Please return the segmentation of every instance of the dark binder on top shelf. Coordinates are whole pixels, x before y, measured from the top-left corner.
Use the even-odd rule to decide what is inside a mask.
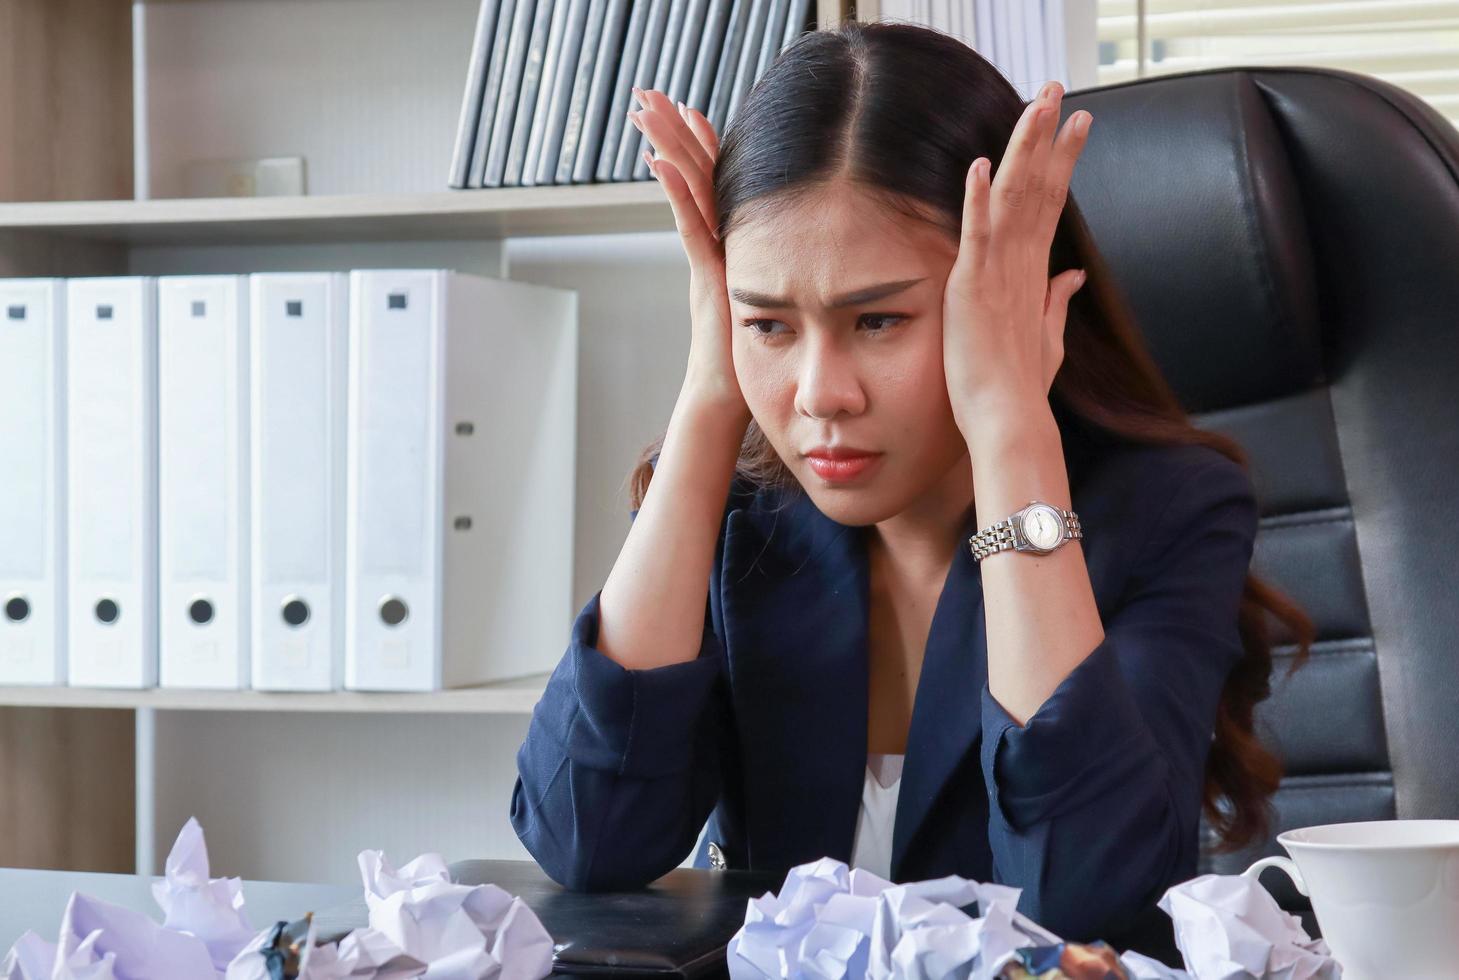
[[[622,54],[630,0],[610,0],[601,36],[590,87],[586,112],[578,143],[571,179],[573,183],[588,183],[594,179],[595,166],[606,126],[608,109]]]
[[[503,186],[521,186],[525,161],[534,128],[537,124],[536,115],[551,32],[555,26],[560,30],[563,9],[569,0],[537,0],[536,8],[513,123],[502,181]]]
[[[723,43],[720,50],[709,101],[709,107],[705,114],[717,134],[722,137],[728,116],[728,107],[732,96],[738,62],[748,28],[751,9],[751,0],[732,0],[730,12]]]
[[[473,143],[466,186],[472,188],[482,187],[490,141],[495,122],[512,23],[518,3],[530,3],[530,0],[500,0],[500,8],[497,15],[491,45],[491,53],[486,75],[475,137]]]
[[[474,141],[482,107],[483,95],[500,0],[481,0],[468,65],[457,131],[447,183],[452,188],[463,188],[467,186]]]
[[[635,84],[634,77],[648,22],[651,0],[633,0],[628,23],[609,104],[594,176],[597,182],[613,181],[613,169],[625,128],[634,129],[627,121],[626,112],[632,107],[633,99],[631,88]]]
[[[724,45],[731,5],[731,0],[711,0],[706,17],[685,102],[689,107],[696,109],[707,116],[711,91],[720,59],[719,55]]]
[[[537,6],[551,0],[517,0],[511,31],[493,128],[489,144],[483,181],[483,187],[502,187],[515,112]]]
[[[667,93],[690,0],[670,0],[670,12],[651,88]],[[633,179],[641,180],[650,177],[648,167],[641,156],[644,151],[652,152],[652,145],[646,135],[639,134],[635,128],[634,134],[639,137],[638,148],[633,165]]]
[[[668,85],[665,90],[671,102],[677,103],[688,99],[690,85],[705,26],[709,0],[690,0],[687,10]]]
[[[533,112],[531,130],[520,175],[520,185],[529,186],[536,184],[536,174],[551,112],[552,95],[555,85],[556,73],[569,25],[568,20],[573,0],[555,0],[547,47],[542,67],[536,103]]]
[[[572,91],[553,182],[557,184],[567,184],[572,182],[573,169],[588,107],[588,99],[591,89],[593,72],[610,0],[591,0],[587,21],[575,74]]]
[[[781,49],[790,0],[772,0],[761,45],[759,60],[752,82],[757,80],[764,74],[775,57]]]
[[[529,165],[532,173],[532,184],[549,185],[554,183],[560,151],[590,7],[590,0],[570,0],[565,27],[565,34],[552,71],[550,99],[540,144],[534,161],[529,148]],[[543,85],[548,86],[548,79],[544,76]]]
[[[741,103],[754,83],[759,63],[760,50],[766,31],[771,0],[751,0],[750,18],[735,74],[735,79],[728,104],[725,125],[732,124]]]
[[[799,38],[811,26],[807,23],[810,7],[810,0],[791,0],[789,13],[784,34],[781,43],[781,49],[787,47]]]
[[[667,32],[670,10],[670,0],[651,0],[644,37],[633,76],[633,85],[645,90],[653,87],[658,61]],[[612,169],[612,181],[627,181],[633,179],[635,161],[639,158],[641,135],[637,128],[625,122]]]

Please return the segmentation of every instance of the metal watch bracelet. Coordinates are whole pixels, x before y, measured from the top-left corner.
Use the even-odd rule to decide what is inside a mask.
[[[986,557],[1003,551],[1015,549],[1018,543],[1017,533],[1014,526],[1014,518],[1024,511],[1020,511],[977,532],[968,538],[968,546],[974,559],[980,562]],[[1045,549],[1030,547],[1021,550],[1042,554],[1050,553],[1068,540],[1083,537],[1081,524],[1078,515],[1064,508],[1053,507],[1059,514],[1064,524],[1064,533],[1053,548]]]

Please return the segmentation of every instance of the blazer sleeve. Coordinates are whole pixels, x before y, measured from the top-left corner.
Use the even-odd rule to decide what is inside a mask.
[[[647,669],[625,669],[597,647],[601,590],[593,595],[572,623],[567,650],[549,678],[517,754],[518,775],[511,798],[510,819],[519,838],[547,875],[568,889],[584,891],[637,889],[678,866],[688,856],[720,793],[720,759],[730,722],[724,667],[725,653],[715,614],[714,600],[726,525],[722,519],[699,652],[693,660]]]
[[[1175,882],[1194,873],[1205,768],[1221,691],[1232,665],[1244,654],[1237,618],[1255,539],[1259,509],[1248,477],[1242,466],[1223,456],[1185,477],[1144,543],[1123,603],[1104,625],[1105,637],[1021,728],[983,685],[981,766],[990,803],[989,835],[996,880],[1023,888],[1018,909],[1068,940],[1091,941],[1129,928]]]

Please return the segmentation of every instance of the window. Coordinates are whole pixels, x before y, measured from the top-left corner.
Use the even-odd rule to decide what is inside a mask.
[[[1099,85],[1141,77],[1233,65],[1301,65],[1336,68],[1371,75],[1406,89],[1428,102],[1454,125],[1459,125],[1459,0],[1287,0],[1098,0]],[[1143,36],[1144,58],[1139,56]]]

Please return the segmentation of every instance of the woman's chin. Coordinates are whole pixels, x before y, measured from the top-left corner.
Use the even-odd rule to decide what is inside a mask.
[[[829,484],[813,475],[800,477],[802,485],[807,495],[821,513],[837,523],[849,526],[864,526],[877,523],[896,513],[897,508],[888,504],[886,494],[873,483],[861,486],[852,486]]]

